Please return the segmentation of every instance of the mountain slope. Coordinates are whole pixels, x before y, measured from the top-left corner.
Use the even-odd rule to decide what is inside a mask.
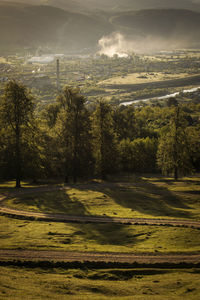
[[[200,11],[200,0],[122,0],[100,0],[102,1],[96,0],[39,0],[2,0],[8,2],[17,2],[27,4],[39,5],[39,4],[57,7],[68,11],[79,12],[83,12],[98,10],[102,10],[107,12],[110,11],[114,12],[119,11],[136,10],[147,9],[170,8],[172,8],[198,10]]]
[[[129,29],[136,31],[137,30],[139,34],[161,35],[167,38],[173,36],[178,36],[182,37],[188,34],[197,38],[199,37],[200,29],[200,13],[187,10],[167,9],[152,9],[150,10],[144,10],[125,13],[119,14],[111,18],[112,25],[118,26]]]
[[[112,31],[112,26],[104,20],[98,19],[92,16],[84,14],[68,12],[54,7],[46,6],[36,6],[12,3],[0,2],[0,36],[1,42],[0,49],[13,46],[14,47],[36,47],[44,45],[55,48],[63,47],[67,50],[74,51],[87,47],[91,47],[96,44],[101,36]]]
[[[159,49],[159,43],[161,48],[170,49],[170,48],[193,47],[199,47],[200,25],[200,13],[187,10],[166,9],[158,10],[153,9],[151,10],[145,10],[123,13],[117,15],[111,18],[111,23],[123,33],[129,35],[129,39],[134,39],[139,42],[143,41],[143,46],[148,48],[148,44],[157,44],[157,48]],[[145,46],[145,42],[147,43]]]
[[[134,41],[146,49],[150,43],[158,48],[165,49],[176,47],[195,47],[199,43],[200,29],[200,13],[187,10],[167,9],[157,9],[135,11],[116,13],[109,19],[109,14],[105,13],[88,13],[72,12],[49,6],[23,4],[7,2],[0,2],[0,54],[10,51],[15,52],[26,47],[30,47],[35,50],[38,46],[48,46],[52,51],[75,52],[81,51],[85,48],[97,47],[99,39],[114,32],[120,32],[129,40]],[[138,46],[130,44],[133,49]]]

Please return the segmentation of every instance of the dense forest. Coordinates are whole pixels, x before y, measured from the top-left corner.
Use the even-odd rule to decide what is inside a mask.
[[[20,181],[25,178],[36,182],[42,178],[63,178],[64,182],[75,182],[80,178],[100,177],[105,180],[108,175],[119,172],[155,173],[160,171],[165,175],[173,175],[176,181],[180,176],[200,171],[200,104],[191,102],[186,104],[181,104],[174,98],[167,99],[165,106],[157,104],[136,107],[132,105],[126,106],[112,106],[103,100],[89,106],[87,104],[87,99],[77,90],[66,86],[53,104],[49,104],[39,111],[36,108],[33,97],[25,86],[15,81],[9,81],[5,87],[4,94],[0,99],[0,180],[16,179],[16,187],[20,187]]]

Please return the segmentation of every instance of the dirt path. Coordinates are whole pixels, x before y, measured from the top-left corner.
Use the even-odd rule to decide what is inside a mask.
[[[58,214],[48,213],[50,214],[31,212],[18,210],[2,206],[1,205],[0,209],[0,213],[3,215],[18,217],[22,217],[24,219],[42,221],[67,222],[90,223],[114,223],[119,224],[142,225],[152,225],[175,226],[179,226],[196,228],[200,228],[200,222],[196,221],[188,220],[163,219],[139,218],[120,218],[116,217],[86,216],[73,216],[65,214]]]
[[[73,215],[75,216],[64,214],[44,213],[24,211],[11,208],[5,206],[3,202],[7,199],[12,196],[12,197],[16,195],[16,193],[12,193],[7,196],[0,195],[0,214],[15,217],[20,217],[24,219],[34,220],[41,221],[68,222],[88,223],[114,223],[119,224],[142,225],[152,225],[173,226],[177,226],[190,227],[200,229],[200,221],[186,220],[176,219],[154,218],[121,218],[117,217],[87,216],[88,215],[83,216],[79,216]],[[59,187],[54,187],[52,188],[46,187],[42,188],[22,190],[18,190],[17,194],[27,194],[32,192],[32,191],[36,192],[55,190],[62,189]]]
[[[86,261],[93,262],[105,262],[128,263],[150,264],[163,263],[170,263],[174,264],[185,263],[189,264],[190,263],[195,264],[200,262],[200,254],[166,254],[158,254],[151,253],[147,254],[145,253],[141,254],[137,253],[114,253],[92,252],[73,252],[51,251],[47,251],[25,250],[0,250],[0,261],[11,261],[15,260],[26,261],[37,261],[70,262],[82,262]]]
[[[93,252],[75,252],[53,251],[20,250],[10,250],[0,249],[0,261],[13,261],[17,260],[22,261],[49,261],[60,262],[58,261],[67,262],[82,262],[86,261],[93,262],[105,262],[128,263],[150,264],[161,263],[173,263],[177,264],[182,263],[200,263],[200,254],[191,254],[186,253],[172,254],[150,253],[115,253]],[[200,222],[196,221],[188,220],[173,219],[129,218],[108,217],[92,216],[72,216],[65,214],[49,214],[23,211],[10,208],[5,206],[3,202],[10,197],[15,195],[32,193],[32,191],[36,192],[55,190],[61,189],[61,187],[40,187],[36,189],[34,188],[23,189],[13,193],[13,192],[6,196],[4,195],[0,195],[0,214],[27,219],[41,221],[71,222],[88,223],[110,223],[123,224],[146,225],[180,226],[197,228],[198,230],[200,227]]]

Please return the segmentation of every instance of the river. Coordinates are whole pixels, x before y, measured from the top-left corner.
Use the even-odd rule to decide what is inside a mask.
[[[133,104],[133,103],[144,102],[151,100],[160,100],[167,99],[172,97],[176,97],[178,95],[182,93],[187,93],[196,92],[199,88],[200,90],[200,87],[196,87],[191,89],[186,89],[180,92],[176,92],[171,94],[166,94],[168,95],[158,97],[154,97],[143,99],[138,99],[131,101],[129,101],[125,102],[119,104],[121,105],[125,105],[125,106]]]

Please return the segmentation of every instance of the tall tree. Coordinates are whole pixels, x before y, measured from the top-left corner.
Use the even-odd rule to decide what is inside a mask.
[[[61,107],[57,117],[57,131],[60,136],[61,146],[63,153],[64,157],[65,173],[65,181],[68,181],[68,177],[72,175],[75,184],[77,180],[77,177],[85,173],[90,171],[92,165],[91,134],[91,128],[90,124],[89,113],[85,106],[85,100],[84,96],[80,95],[78,91],[65,87],[63,91],[62,95],[60,95],[59,100]]]
[[[137,135],[135,123],[135,107],[132,105],[128,105],[130,106],[118,106],[115,110],[113,115],[114,125],[115,131],[119,140],[126,139],[128,139],[133,140],[136,136]]]
[[[18,189],[21,185],[22,165],[23,146],[22,148],[23,133],[24,133],[30,125],[33,118],[34,107],[32,97],[28,92],[25,86],[19,83],[17,83],[14,79],[6,84],[4,94],[2,101],[2,107],[1,114],[3,126],[4,126],[9,134],[12,134],[14,139],[13,151],[15,163],[14,166],[14,170],[16,181],[16,186]]]
[[[106,179],[107,175],[117,169],[117,162],[118,154],[117,156],[116,135],[114,129],[113,112],[110,105],[105,102],[100,101],[97,106],[96,110],[93,115],[93,129],[94,149],[94,153],[96,161],[96,172],[100,175],[102,179]]]
[[[186,173],[191,172],[192,168],[189,151],[188,142],[188,138],[186,132],[187,123],[184,114],[179,106],[172,108],[172,114],[170,124],[166,126],[162,129],[161,134],[159,141],[157,156],[157,162],[163,173],[166,174],[173,173],[175,180],[178,180],[179,174],[183,174]]]

